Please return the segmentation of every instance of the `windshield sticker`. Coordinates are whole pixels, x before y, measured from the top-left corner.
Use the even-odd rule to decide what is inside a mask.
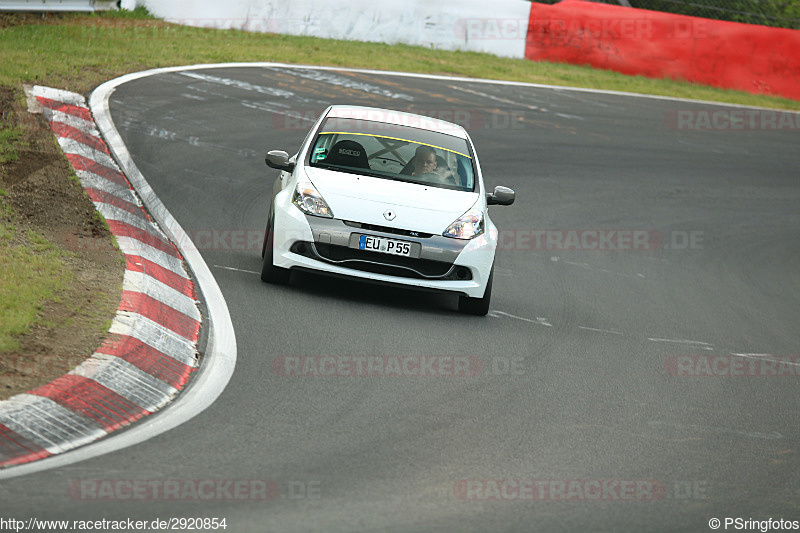
[[[364,133],[344,132],[320,132],[319,135],[344,135],[365,136],[399,141],[426,146],[452,153],[465,157],[471,160],[472,158],[468,155],[460,152],[435,145],[412,140],[395,137]]]

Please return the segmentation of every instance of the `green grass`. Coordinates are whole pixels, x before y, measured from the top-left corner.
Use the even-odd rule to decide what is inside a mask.
[[[488,54],[431,50],[424,47],[329,40],[317,38],[204,29],[173,25],[151,18],[143,9],[133,12],[109,12],[87,16],[60,16],[30,24],[14,25],[0,31],[4,59],[0,65],[0,84],[16,86],[23,82],[43,84],[85,93],[100,83],[122,74],[150,68],[202,63],[266,61],[445,74],[632,92],[787,109],[800,109],[800,101],[719,89],[672,80],[657,80],[579,66],[494,57]]]
[[[20,348],[16,337],[28,331],[37,321],[37,315],[42,307],[42,303],[50,299],[68,285],[72,278],[71,270],[65,267],[61,251],[40,234],[32,231],[21,233],[16,227],[13,209],[6,204],[6,193],[0,194],[0,353],[10,353]]]
[[[43,236],[35,231],[20,231],[14,211],[8,203],[8,193],[0,188],[0,353],[6,353],[19,349],[19,341],[14,337],[28,331],[35,323],[43,302],[51,298],[68,284],[71,278],[70,270],[64,268],[63,253]],[[16,125],[12,111],[5,111],[0,119],[0,165],[18,160],[17,148],[23,144],[20,140],[24,133],[23,129]]]
[[[64,303],[63,294],[73,280],[74,269],[66,263],[73,253],[53,244],[39,232],[25,228],[17,219],[16,213],[8,202],[8,192],[0,188],[0,353],[12,353],[20,349],[19,336],[24,334],[37,324],[47,327],[68,328],[73,320],[70,316],[60,325],[42,319],[40,312],[46,302]],[[0,117],[0,165],[11,163],[19,159],[18,149],[26,144],[21,140],[25,134],[24,129],[18,125],[12,112],[6,109]],[[107,331],[110,321],[106,316],[93,318],[96,323]],[[108,230],[106,220],[96,211],[93,219]],[[75,308],[75,314],[91,315],[91,310]],[[70,177],[77,187],[81,185],[73,172]],[[4,176],[0,172],[0,186]],[[124,262],[124,258],[120,255],[119,260]]]
[[[17,149],[20,145],[20,138],[24,132],[21,127],[14,125],[13,115],[8,111],[0,114],[0,164],[16,161],[18,157]]]

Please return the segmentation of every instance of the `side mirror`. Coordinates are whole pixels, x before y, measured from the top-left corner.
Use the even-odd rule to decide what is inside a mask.
[[[288,172],[292,172],[295,166],[294,163],[289,162],[289,156],[285,151],[277,150],[273,150],[266,153],[265,160],[266,165],[272,168]]]
[[[515,192],[509,188],[501,186],[496,186],[493,193],[487,194],[487,205],[503,205],[507,206],[513,204],[515,200]]]

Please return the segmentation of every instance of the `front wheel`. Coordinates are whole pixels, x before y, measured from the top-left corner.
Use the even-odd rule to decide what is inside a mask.
[[[479,316],[485,316],[489,310],[491,297],[493,278],[493,266],[486,285],[483,297],[473,298],[466,296],[459,296],[459,301],[458,308],[459,312]]]
[[[263,251],[263,261],[261,275],[261,280],[268,283],[277,284],[289,284],[290,270],[275,266],[273,262],[273,243],[274,237],[273,226],[274,219],[269,220],[266,230]]]

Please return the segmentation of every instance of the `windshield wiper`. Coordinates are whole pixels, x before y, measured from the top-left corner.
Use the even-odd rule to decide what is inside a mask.
[[[335,171],[367,176],[397,181],[407,181],[402,179],[398,178],[391,174],[387,174],[377,173],[371,169],[367,169],[354,167],[346,167],[335,165],[330,165],[322,163],[312,163],[311,167],[317,167]]]
[[[425,181],[410,179],[413,176],[390,174],[376,173],[376,171],[366,172],[373,169],[367,169],[351,167],[346,167],[335,165],[331,165],[319,163],[312,163],[311,166],[341,172],[372,177],[405,183],[415,184],[432,187],[453,189],[454,190],[464,190],[458,186],[452,187],[445,184],[438,184]]]

